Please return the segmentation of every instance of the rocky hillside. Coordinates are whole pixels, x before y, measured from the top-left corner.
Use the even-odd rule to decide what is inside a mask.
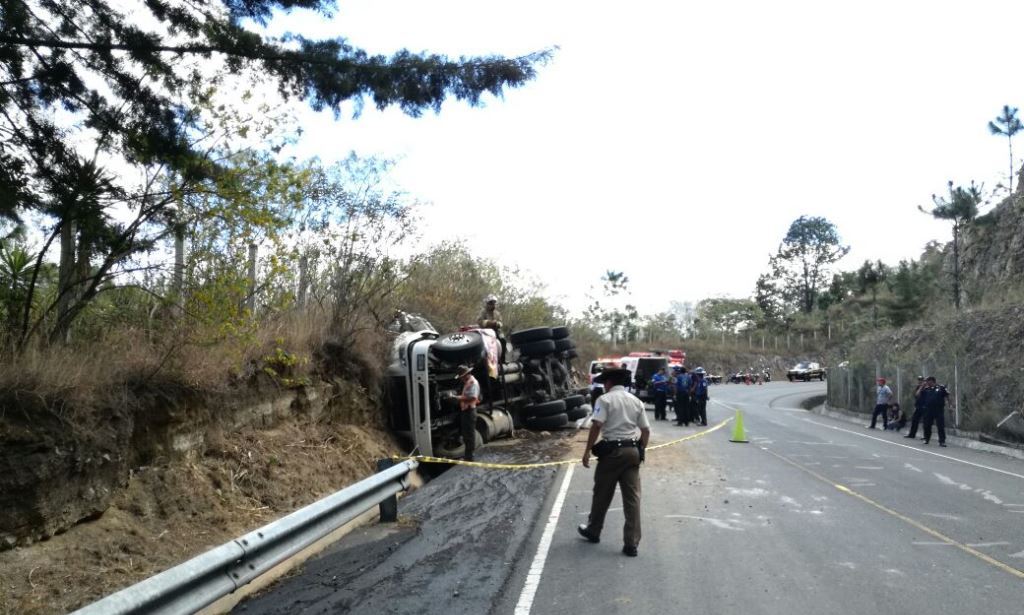
[[[1019,300],[1021,291],[1024,286],[1024,191],[1018,190],[1014,203],[1008,197],[988,213],[980,217],[964,231],[961,262],[964,296],[967,304],[998,303],[1006,299],[1008,293],[1012,300]],[[952,271],[952,250],[946,250],[947,268]]]

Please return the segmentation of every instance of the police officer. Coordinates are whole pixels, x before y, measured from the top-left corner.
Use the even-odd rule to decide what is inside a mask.
[[[689,392],[691,381],[691,377],[685,366],[681,366],[679,369],[674,381],[675,395],[675,409],[676,417],[675,424],[688,426],[691,420],[690,399]]]
[[[456,377],[462,382],[463,388],[457,398],[460,406],[460,427],[465,449],[464,456],[465,461],[473,461],[476,442],[476,434],[477,406],[481,399],[481,392],[479,383],[472,374],[472,367],[467,365],[459,365]]]
[[[938,385],[934,376],[929,376],[926,380],[926,386],[923,392],[924,400],[924,443],[928,444],[931,438],[932,424],[936,423],[940,448],[946,446],[945,442],[946,438],[944,420],[945,404],[949,394],[945,386]]]
[[[918,427],[924,413],[924,399],[923,392],[926,386],[925,376],[917,376],[917,385],[913,393],[914,401],[914,411],[911,420],[911,425],[908,434],[903,437],[913,439],[915,439]]]
[[[703,367],[697,367],[693,372],[691,377],[690,394],[690,400],[692,411],[691,415],[695,423],[707,426],[706,406],[709,398],[708,391],[708,383],[705,377],[705,371]]]
[[[598,461],[595,473],[591,510],[587,524],[577,527],[578,533],[592,543],[598,543],[608,509],[614,495],[617,484],[621,492],[625,520],[623,534],[623,554],[635,557],[641,536],[640,501],[641,491],[640,470],[650,433],[649,422],[642,402],[623,387],[630,379],[630,370],[615,368],[605,370],[595,378],[605,384],[606,391],[596,403],[586,448],[582,458],[583,466],[589,468],[592,449]],[[603,440],[597,442],[599,434]]]
[[[669,381],[665,368],[661,367],[656,374],[652,377],[650,382],[654,392],[655,420],[663,420],[667,419],[666,409]]]

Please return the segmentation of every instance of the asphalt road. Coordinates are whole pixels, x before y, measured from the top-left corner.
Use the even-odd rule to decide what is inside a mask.
[[[245,613],[734,613],[807,614],[950,613],[1021,614],[1024,610],[1024,461],[952,446],[942,449],[861,425],[818,416],[798,407],[802,399],[825,392],[822,384],[778,382],[762,386],[724,385],[713,387],[708,415],[711,427],[743,410],[749,444],[729,442],[733,424],[672,446],[650,451],[643,471],[643,538],[637,559],[621,554],[621,504],[616,496],[600,544],[588,544],[574,532],[589,510],[593,472],[578,464],[558,470],[506,471],[456,467],[405,499],[399,509],[405,522],[393,527],[371,526],[349,536],[298,574],[237,609]],[[667,422],[654,422],[652,445],[701,432]],[[508,460],[508,449],[486,448],[483,459]],[[573,443],[573,457],[583,448],[579,431]]]
[[[1024,605],[1024,461],[956,447],[937,448],[935,439],[927,446],[893,433],[814,415],[798,407],[801,399],[825,392],[822,384],[780,382],[761,386],[727,385],[713,387],[708,421],[712,426],[742,409],[750,444],[729,443],[731,426],[662,451],[652,451],[643,472],[643,538],[637,559],[620,553],[622,512],[616,497],[600,544],[593,545],[576,536],[574,527],[587,518],[593,474],[579,466],[573,470],[538,582],[520,568],[511,587],[537,586],[531,603],[522,591],[504,594],[494,613],[814,613],[951,613],[1022,614]],[[694,430],[656,421],[651,442],[665,441]]]

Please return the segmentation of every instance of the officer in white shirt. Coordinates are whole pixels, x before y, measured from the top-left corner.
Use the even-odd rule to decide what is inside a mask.
[[[617,484],[621,491],[625,520],[623,538],[623,554],[636,557],[641,534],[640,508],[641,486],[639,470],[650,435],[649,421],[642,402],[623,387],[630,381],[630,372],[626,369],[616,368],[605,370],[595,378],[596,382],[604,382],[606,391],[596,403],[586,449],[582,458],[583,466],[589,468],[591,452],[598,458],[591,509],[587,524],[578,526],[578,533],[592,543],[599,542],[606,514],[614,495]],[[597,443],[599,434],[603,438]]]

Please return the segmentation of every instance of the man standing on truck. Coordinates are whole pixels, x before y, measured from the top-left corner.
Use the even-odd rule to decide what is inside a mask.
[[[497,308],[497,297],[492,294],[485,297],[484,306],[477,320],[477,325],[481,328],[489,328],[494,330],[500,336],[502,325],[501,321],[502,317],[500,312]]]
[[[640,470],[650,433],[649,422],[642,402],[623,387],[630,380],[630,373],[627,369],[611,368],[604,371],[596,377],[604,384],[606,391],[595,405],[590,432],[582,460],[583,466],[589,469],[591,450],[598,459],[595,475],[591,509],[587,524],[578,526],[578,533],[592,543],[598,543],[606,515],[618,484],[621,494],[625,519],[623,535],[623,554],[634,557],[638,555],[637,549],[641,536],[640,501],[641,493]],[[601,441],[597,442],[598,435],[604,436]]]
[[[460,408],[460,423],[461,433],[464,444],[464,460],[473,462],[476,440],[476,425],[477,413],[476,409],[481,399],[481,392],[479,383],[472,374],[472,367],[467,365],[459,365],[457,374],[457,378],[461,380],[463,387],[458,399]]]

